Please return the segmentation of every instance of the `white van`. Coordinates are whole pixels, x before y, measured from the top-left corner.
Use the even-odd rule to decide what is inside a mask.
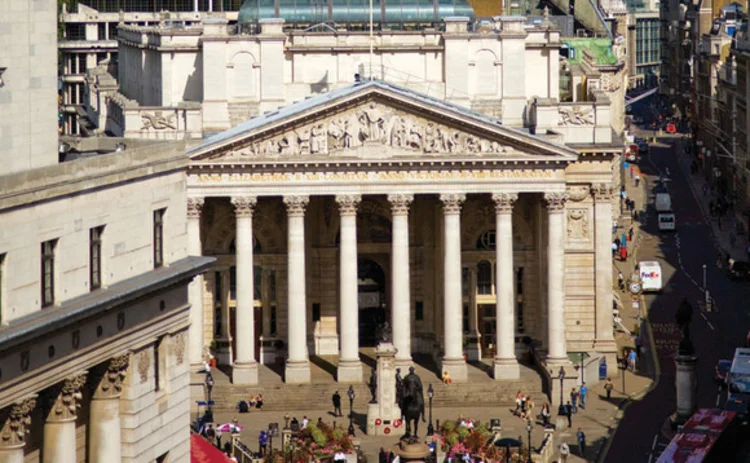
[[[658,229],[661,231],[675,231],[676,227],[675,226],[675,213],[658,213]]]
[[[639,263],[639,270],[642,283],[642,290],[645,292],[658,292],[662,290],[662,269],[659,263],[655,261],[643,261]]]

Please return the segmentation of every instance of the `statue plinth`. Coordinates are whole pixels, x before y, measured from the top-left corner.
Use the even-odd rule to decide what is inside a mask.
[[[693,414],[696,410],[697,377],[696,373],[697,357],[693,355],[684,355],[678,354],[675,359],[676,367],[676,377],[675,381],[676,393],[676,412],[672,415],[671,421],[674,426],[684,424]]]
[[[368,405],[366,434],[375,436],[398,435],[402,434],[403,426],[401,422],[401,412],[396,402],[395,356],[397,351],[391,342],[380,342],[375,351],[377,362],[377,381],[376,402]]]
[[[428,445],[423,443],[409,443],[405,440],[401,440],[395,452],[400,457],[400,461],[405,462],[412,462],[417,463],[426,461],[430,454],[431,453]]]

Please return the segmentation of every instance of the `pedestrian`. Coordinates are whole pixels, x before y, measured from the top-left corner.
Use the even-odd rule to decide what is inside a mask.
[[[581,428],[578,428],[577,437],[578,444],[580,453],[580,456],[585,459],[586,443],[586,438],[584,433]]]
[[[533,408],[534,410],[534,404],[532,399],[529,395],[526,398],[526,416],[529,420],[534,419]]]
[[[616,257],[619,251],[619,242],[615,239],[611,246],[613,256],[613,260]],[[749,257],[750,259],[750,248],[748,249]]]
[[[301,429],[305,429],[309,423],[309,419],[305,416],[303,416],[302,425],[301,424]]]
[[[577,413],[577,409],[579,393],[576,389],[575,387],[571,389],[570,395],[572,406],[572,413]]]
[[[566,405],[564,407],[565,416],[567,417],[568,425],[569,428],[572,427],[572,418],[573,408],[570,401],[568,401]]]
[[[628,234],[628,241],[631,242],[632,242],[633,237],[633,233],[634,231],[632,225],[629,229]]]
[[[520,415],[522,408],[522,398],[523,396],[520,390],[517,392],[516,399],[516,408],[514,411],[514,415],[516,415],[520,416]]]
[[[344,416],[342,415],[341,404],[341,396],[338,390],[336,390],[334,394],[332,396],[332,401],[334,409],[334,416]]]
[[[635,186],[638,187],[640,182],[640,176],[641,175],[637,174],[635,176]]]
[[[621,291],[624,290],[624,277],[621,271],[618,270],[618,286]]]
[[[620,246],[620,255],[621,261],[626,261],[627,259],[627,247],[625,246]]]
[[[629,169],[630,174],[630,178],[633,179],[634,177],[634,166],[631,165]]]
[[[388,456],[384,448],[382,447],[380,448],[379,457],[379,463],[389,463],[388,460]]]
[[[636,371],[636,364],[637,354],[635,350],[631,349],[628,356],[629,356],[629,362],[631,369],[632,373]]]
[[[545,403],[542,408],[541,413],[541,417],[543,422],[543,426],[546,428],[549,424],[550,415],[551,415],[549,403]]]
[[[588,391],[588,389],[585,382],[582,382],[582,384],[580,388],[580,407],[585,410],[586,399]]]
[[[261,430],[259,434],[259,449],[261,457],[265,456],[266,454],[268,438],[268,435],[265,430]]]
[[[606,397],[609,401],[611,397],[611,393],[614,387],[610,377],[609,379],[609,376],[606,380],[604,387],[606,393]]]
[[[216,447],[219,449],[223,448],[222,447],[221,438],[222,440],[222,433],[217,427],[216,432]]]
[[[560,454],[562,463],[567,462],[567,461],[570,454],[570,450],[568,445],[566,444],[568,443],[563,442],[560,446]]]

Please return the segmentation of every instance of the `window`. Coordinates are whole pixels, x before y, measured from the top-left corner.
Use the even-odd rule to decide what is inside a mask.
[[[416,321],[420,321],[424,320],[424,316],[423,303],[422,301],[416,301],[415,304],[415,317]]]
[[[154,211],[153,227],[154,241],[154,268],[160,268],[163,264],[163,234],[164,216],[167,209],[161,209]]]
[[[469,305],[464,303],[462,313],[462,331],[460,331],[464,333],[468,332],[469,324]]]
[[[222,287],[222,272],[214,272],[214,308],[214,325],[215,329],[214,332],[215,336],[220,337],[222,334]]]
[[[50,240],[41,244],[42,292],[42,307],[46,307],[54,304],[54,253],[57,240]]]
[[[492,268],[491,264],[487,261],[480,261],[477,266],[477,294],[484,295],[488,295],[492,294]]]
[[[262,298],[262,269],[260,265],[255,265],[253,269],[254,283],[253,287],[254,293],[254,300],[260,302]]]
[[[469,285],[469,269],[466,267],[462,267],[462,296],[464,297],[468,297]]]
[[[101,287],[101,246],[102,234],[105,227],[101,226],[90,229],[90,278],[90,290],[94,290]]]

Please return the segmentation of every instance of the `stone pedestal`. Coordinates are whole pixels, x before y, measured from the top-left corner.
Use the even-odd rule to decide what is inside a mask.
[[[257,362],[234,362],[232,373],[232,383],[238,385],[258,385],[258,366]]]
[[[477,362],[481,361],[481,350],[480,337],[479,333],[475,333],[467,335],[467,343],[465,348],[465,352],[467,357],[467,361],[472,362]]]
[[[418,463],[425,462],[430,455],[430,451],[428,445],[423,443],[408,443],[402,440],[394,452],[400,457],[400,462],[409,462]]]
[[[677,408],[675,413],[672,417],[673,424],[678,425],[682,424],[688,420],[696,410],[696,396],[697,384],[696,371],[697,357],[690,355],[678,355],[675,360],[676,366],[676,404]]]
[[[377,380],[376,403],[369,403],[368,408],[366,434],[373,436],[380,436],[401,433],[402,426],[400,422],[401,412],[396,402],[395,373],[395,362],[396,350],[392,343],[380,342],[375,351],[377,362]]]

